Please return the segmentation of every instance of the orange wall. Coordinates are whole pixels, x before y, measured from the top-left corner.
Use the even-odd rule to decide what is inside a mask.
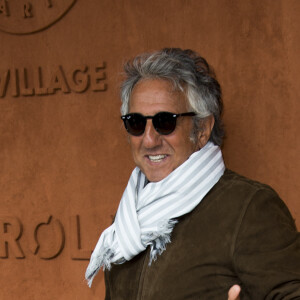
[[[102,299],[104,294],[103,275],[97,276],[91,290],[84,281],[84,274],[89,255],[103,229],[110,224],[127,181],[133,167],[125,134],[119,115],[119,100],[118,91],[123,62],[139,53],[166,47],[192,48],[205,57],[214,67],[223,89],[225,109],[224,118],[227,134],[223,149],[227,166],[242,174],[272,185],[288,205],[300,227],[299,180],[299,64],[300,42],[299,25],[300,1],[296,0],[153,0],[43,1],[35,0],[23,10],[28,1],[7,1],[0,9],[0,179],[1,192],[0,213],[0,299]]]

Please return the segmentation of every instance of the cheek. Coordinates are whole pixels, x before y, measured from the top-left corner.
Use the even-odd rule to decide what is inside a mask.
[[[168,143],[173,149],[176,160],[182,162],[186,160],[192,153],[196,151],[196,147],[195,143],[190,140],[189,136],[186,136],[172,140],[169,140]]]
[[[128,139],[131,150],[131,152],[133,156],[134,159],[136,159],[136,157],[138,154],[139,150],[141,146],[141,141],[139,141],[139,139],[135,137],[129,136]]]
[[[182,163],[183,162],[188,159],[190,155],[194,152],[195,152],[195,149],[193,145],[191,144],[185,144],[185,146],[181,148],[179,152],[178,153],[178,161],[179,159]]]

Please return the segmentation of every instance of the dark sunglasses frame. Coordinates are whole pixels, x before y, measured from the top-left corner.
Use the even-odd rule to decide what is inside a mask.
[[[177,114],[169,112],[160,112],[152,116],[145,116],[139,113],[131,113],[121,116],[121,118],[124,122],[124,125],[128,133],[134,136],[139,136],[143,134],[145,130],[147,119],[152,119],[152,123],[155,129],[158,133],[162,135],[166,135],[170,134],[175,130],[176,126],[176,122],[178,117],[189,116],[194,116],[197,114],[193,112],[189,112]],[[136,128],[133,127],[137,124]],[[131,121],[134,124],[130,124]]]

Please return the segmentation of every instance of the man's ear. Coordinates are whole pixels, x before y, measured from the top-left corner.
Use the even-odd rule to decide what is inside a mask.
[[[197,138],[197,145],[199,149],[203,148],[205,146],[209,139],[215,122],[214,116],[212,115],[211,115],[200,121],[201,122],[200,126],[200,130],[198,133]]]

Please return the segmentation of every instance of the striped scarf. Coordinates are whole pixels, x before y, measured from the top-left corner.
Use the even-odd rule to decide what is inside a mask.
[[[187,161],[186,161],[161,181],[147,183],[147,179],[138,167],[135,168],[130,178],[119,205],[114,223],[102,233],[96,246],[92,254],[90,262],[85,275],[90,287],[94,277],[101,267],[110,269],[112,263],[117,264],[123,263],[130,260],[135,256],[150,246],[150,257],[149,266],[166,248],[166,244],[170,242],[171,233],[176,223],[177,218],[192,211],[200,202],[209,191],[218,181],[224,172],[225,168],[220,148],[209,141],[205,147],[191,155]]]

